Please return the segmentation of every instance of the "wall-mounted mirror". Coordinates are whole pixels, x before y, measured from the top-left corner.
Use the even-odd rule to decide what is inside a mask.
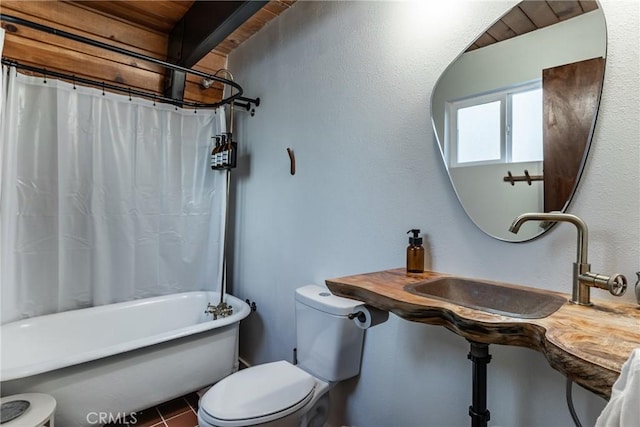
[[[531,221],[516,236],[507,230],[516,216],[525,212],[565,211],[577,186],[589,149],[598,109],[603,81],[607,39],[604,14],[596,1],[556,1],[524,0],[508,11],[478,38],[448,66],[436,84],[431,99],[432,122],[439,147],[453,186],[466,213],[479,228],[497,239],[516,242],[533,239],[548,230]]]

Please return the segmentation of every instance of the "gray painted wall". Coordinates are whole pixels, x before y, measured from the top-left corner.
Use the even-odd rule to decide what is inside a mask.
[[[544,212],[544,190],[542,181],[536,181],[529,185],[525,182],[518,182],[513,185],[502,181],[510,170],[514,176],[523,176],[526,169],[532,176],[544,174],[542,162],[520,162],[522,163],[494,164],[454,168],[450,168],[449,173],[452,179],[456,184],[456,191],[462,203],[463,207],[469,215],[487,233],[500,239],[507,240],[532,238],[540,234],[541,230],[538,222],[526,222],[516,236],[508,230],[514,219],[519,215],[526,212]]]
[[[248,95],[262,97],[255,116],[238,115],[235,129],[241,152],[240,167],[234,175],[232,293],[256,302],[259,310],[241,324],[241,355],[251,364],[291,358],[295,343],[293,290],[303,284],[322,283],[327,278],[404,266],[408,229],[421,228],[426,235],[428,264],[433,270],[569,292],[575,251],[575,228],[563,223],[536,241],[519,244],[505,243],[486,236],[468,220],[451,187],[431,130],[429,104],[432,89],[440,74],[469,42],[516,2],[468,2],[422,2],[423,14],[415,10],[416,4],[405,2],[299,2],[230,55],[229,67]],[[590,227],[590,260],[595,272],[620,272],[632,278],[640,266],[639,84],[639,2],[607,0],[603,5],[608,26],[609,45],[602,104],[587,169],[569,211],[582,217]],[[339,384],[332,392],[332,424],[362,426],[468,426],[471,377],[467,341],[443,328],[408,322],[391,315],[388,322],[367,331],[360,377]],[[550,368],[543,356],[529,349],[494,345],[489,370],[489,405],[494,426],[572,426],[564,399],[564,376]],[[592,425],[606,402],[577,386],[573,394],[583,425]],[[294,177],[289,174],[288,146],[296,153],[298,172]],[[600,291],[592,292],[594,298],[613,298]],[[631,293],[622,300],[632,303]]]

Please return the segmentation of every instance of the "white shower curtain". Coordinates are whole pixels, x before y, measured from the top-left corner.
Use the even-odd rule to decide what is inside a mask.
[[[211,137],[219,133],[224,112],[183,110],[142,100],[69,84],[48,78],[25,76],[5,67],[3,71],[3,108],[0,128],[0,275],[2,322],[43,314],[181,291],[219,289],[220,229],[224,199],[224,174],[208,166]]]
[[[0,28],[0,57],[2,56],[5,34],[5,30],[2,28]],[[0,93],[0,118],[2,115],[4,99],[4,91],[3,91],[1,92]],[[3,74],[5,73],[0,73],[0,91],[4,86],[4,81]],[[0,160],[1,162],[1,157]]]

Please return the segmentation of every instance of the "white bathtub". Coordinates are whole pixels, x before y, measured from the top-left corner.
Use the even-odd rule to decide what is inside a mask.
[[[219,292],[187,292],[47,315],[1,325],[0,391],[3,396],[27,392],[48,393],[57,399],[56,424],[64,427],[97,425],[100,416],[121,419],[126,415],[188,393],[213,383],[237,370],[238,322],[249,314],[250,310],[246,303],[230,295],[225,295],[225,301],[233,307],[233,315],[213,321],[211,316],[204,313],[208,303],[218,304]]]

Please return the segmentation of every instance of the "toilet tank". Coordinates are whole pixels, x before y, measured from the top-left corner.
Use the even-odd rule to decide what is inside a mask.
[[[358,307],[363,306],[363,302],[340,297],[331,294],[327,288],[315,285],[309,285],[297,289],[295,295],[296,301],[295,305],[297,345],[297,358],[298,366],[320,379],[331,382],[344,380],[359,375],[363,342],[364,330],[358,327],[353,320],[349,319],[348,315],[357,311]]]

